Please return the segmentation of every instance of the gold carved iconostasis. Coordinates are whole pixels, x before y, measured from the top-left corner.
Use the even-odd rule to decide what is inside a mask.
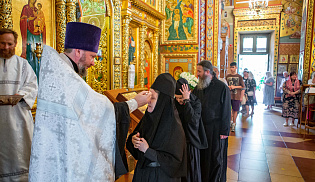
[[[153,0],[139,1],[141,0],[134,0],[130,1],[122,1],[122,55],[121,59],[122,65],[122,88],[128,88],[128,69],[132,63],[135,67],[135,76],[134,78],[135,88],[149,88],[159,73],[159,50],[160,26],[161,22],[165,17],[162,13],[161,1]]]
[[[111,81],[111,70],[112,65],[110,61],[111,51],[110,47],[112,38],[111,35],[110,22],[112,16],[111,12],[110,2],[105,0],[99,1],[84,0],[80,0],[75,2],[77,7],[75,12],[76,14],[77,21],[86,23],[94,25],[102,29],[100,41],[99,48],[95,62],[94,66],[88,69],[88,73],[86,78],[86,82],[97,92],[102,93],[106,90],[110,89]]]
[[[86,79],[87,83],[96,91],[102,93],[107,89],[127,88],[128,72],[128,68],[130,64],[135,64],[136,71],[135,80],[135,87],[142,88],[149,87],[160,72],[159,54],[160,30],[161,22],[165,17],[162,12],[162,2],[158,0],[150,0],[142,1],[138,0],[124,1],[116,0],[112,1],[106,0],[56,0],[52,1],[44,0],[17,0],[15,1],[8,1],[1,5],[1,9],[12,10],[3,13],[3,18],[2,27],[10,27],[17,31],[19,35],[17,49],[16,53],[29,60],[30,63],[34,69],[39,71],[40,63],[40,57],[36,57],[36,43],[40,43],[39,49],[45,44],[53,47],[59,52],[63,52],[66,23],[74,21],[88,23],[100,27],[102,31],[99,50],[95,62],[95,66],[89,69]]]

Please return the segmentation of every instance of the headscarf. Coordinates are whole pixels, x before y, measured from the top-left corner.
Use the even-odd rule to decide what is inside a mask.
[[[266,74],[266,80],[270,79],[271,77],[272,79],[272,75],[271,72],[267,71]]]
[[[252,72],[250,70],[249,72],[248,79],[252,80],[253,78],[254,80],[254,76]]]
[[[286,86],[291,92],[295,91],[294,92],[300,89],[300,84],[298,79],[296,78],[294,83],[294,87],[293,88],[292,83],[291,76],[289,76],[289,78],[286,82]]]
[[[159,93],[158,99],[154,109],[151,113],[147,111],[131,135],[129,135],[127,142],[127,148],[138,161],[137,165],[141,168],[145,168],[151,161],[143,156],[144,154],[137,149],[134,148],[131,140],[133,135],[140,133],[140,138],[144,138],[148,142],[149,147],[157,151],[157,158],[162,170],[170,177],[179,177],[184,175],[186,171],[186,165],[185,134],[176,109],[174,104],[175,80],[169,73],[163,73],[157,77],[151,88],[160,92]]]
[[[187,84],[188,86],[188,81],[187,80],[183,78],[179,78],[176,83],[176,87],[175,94],[178,95],[182,95],[182,92],[181,94],[180,89],[182,89],[182,85]]]

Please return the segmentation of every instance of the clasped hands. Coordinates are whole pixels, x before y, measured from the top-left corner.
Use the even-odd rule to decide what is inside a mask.
[[[299,91],[293,92],[289,91],[288,94],[292,96],[296,95],[298,92]]]
[[[132,137],[132,142],[134,146],[134,148],[136,148],[144,153],[146,152],[146,151],[149,147],[149,146],[147,142],[144,138],[140,138],[140,134],[139,132],[133,136]]]

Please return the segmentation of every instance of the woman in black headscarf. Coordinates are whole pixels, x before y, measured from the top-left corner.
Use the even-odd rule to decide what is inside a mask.
[[[174,78],[168,73],[165,73],[158,76],[152,85],[150,91],[152,94],[150,102],[148,104],[148,108],[143,117],[135,129],[132,134],[130,134],[127,140],[126,147],[136,160],[138,160],[134,174],[133,181],[136,182],[176,182],[181,181],[181,177],[186,176],[186,149],[185,134],[179,118],[174,104],[175,82]]]
[[[188,158],[187,167],[187,176],[181,181],[194,182],[201,182],[200,154],[200,149],[204,149],[208,147],[206,135],[201,117],[201,103],[199,99],[193,94],[191,92],[188,85],[188,81],[183,78],[177,79],[175,94],[175,105],[178,111],[184,130],[186,138],[187,148],[187,160]]]

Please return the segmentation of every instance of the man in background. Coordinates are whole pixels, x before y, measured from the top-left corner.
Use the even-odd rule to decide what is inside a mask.
[[[4,182],[19,181],[23,182],[28,180],[28,173],[31,150],[31,145],[33,133],[33,119],[31,113],[31,109],[36,99],[38,86],[37,85],[37,79],[35,74],[28,61],[14,54],[18,36],[16,32],[10,29],[0,29],[0,95],[20,95],[24,97],[15,105],[0,105],[0,141],[1,145],[0,150],[0,181]]]
[[[200,156],[201,172],[202,182],[209,182],[226,181],[227,159],[228,138],[230,130],[231,104],[231,99],[229,89],[224,83],[218,80],[212,66],[211,62],[205,60],[197,64],[197,75],[199,78],[199,82],[197,86],[192,92],[198,97],[201,102],[202,108],[201,113],[201,117],[203,122],[208,144],[208,148],[200,150]]]
[[[237,116],[240,108],[240,104],[243,98],[245,90],[244,89],[245,87],[242,76],[238,74],[237,75],[236,69],[237,71],[237,66],[236,62],[232,62],[230,65],[230,71],[231,73],[226,76],[227,83],[230,90],[231,97],[232,113],[231,131],[233,132],[235,131],[236,121]]]

